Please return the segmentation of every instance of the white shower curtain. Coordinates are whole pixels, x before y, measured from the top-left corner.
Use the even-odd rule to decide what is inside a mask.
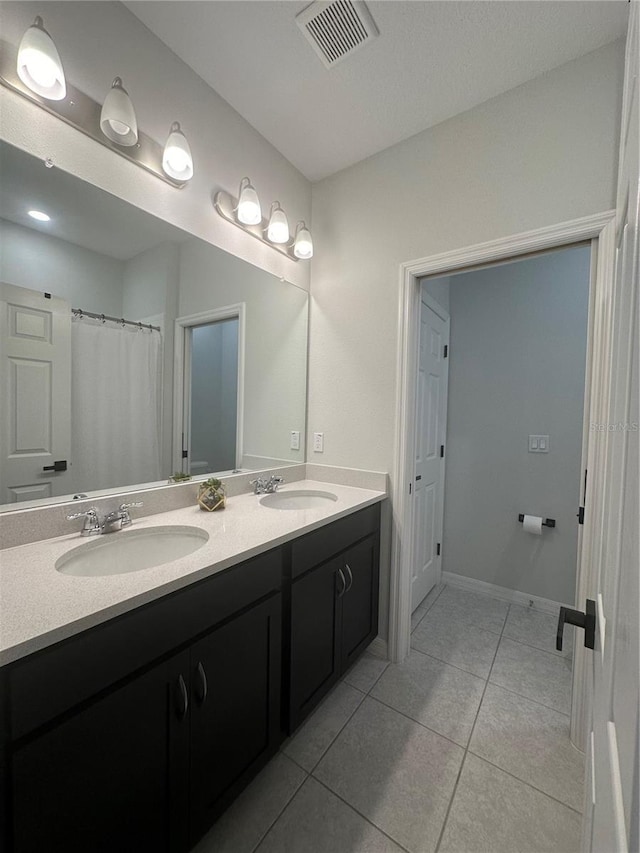
[[[72,481],[76,491],[86,491],[160,480],[160,429],[161,335],[157,331],[141,330],[135,327],[83,318],[72,322]]]

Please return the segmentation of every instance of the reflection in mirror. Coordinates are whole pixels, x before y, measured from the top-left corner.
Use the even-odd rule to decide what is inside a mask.
[[[3,510],[64,500],[76,494],[92,494],[165,482],[176,472],[197,476],[268,468],[305,461],[303,451],[291,449],[291,431],[305,431],[308,293],[55,168],[47,169],[42,162],[5,143],[0,143],[2,194],[0,202],[0,503]],[[47,215],[34,218],[29,211]]]

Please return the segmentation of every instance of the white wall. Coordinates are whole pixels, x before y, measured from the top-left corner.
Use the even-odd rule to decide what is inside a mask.
[[[212,207],[212,192],[221,188],[236,193],[241,178],[248,173],[265,204],[278,197],[291,221],[310,220],[311,194],[309,182],[254,129],[119,2],[47,2],[44,10],[42,3],[8,2],[0,4],[0,28],[3,40],[17,47],[24,31],[40,13],[58,48],[69,82],[101,103],[116,74],[121,77],[135,104],[140,129],[163,144],[172,121],[180,121],[190,141],[195,163],[195,178],[182,191],[169,186],[16,95],[0,87],[1,137],[41,159],[51,157],[56,165],[232,253],[308,289],[309,263],[292,261],[221,219]]]
[[[314,255],[310,336],[308,431],[324,431],[326,452],[311,461],[393,472],[394,453],[399,266],[402,262],[606,210],[614,204],[622,75],[623,43],[617,42],[576,60],[316,184],[313,189]],[[386,632],[386,582],[384,561],[381,594],[381,632]],[[388,559],[389,524],[383,554]]]
[[[34,290],[49,292],[68,301],[72,307],[121,317],[123,293],[123,262],[12,222],[2,219],[0,223],[0,279],[6,283]]]
[[[571,605],[575,595],[578,526],[576,516],[582,476],[581,459],[590,262],[590,249],[588,245],[450,278],[451,328],[443,554],[443,570]],[[520,512],[556,519],[557,527],[538,537],[525,533],[517,517]],[[528,452],[528,434],[550,435],[549,453]]]

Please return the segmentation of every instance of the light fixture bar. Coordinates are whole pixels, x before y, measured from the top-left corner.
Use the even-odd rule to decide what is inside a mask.
[[[162,166],[163,146],[139,130],[137,145],[129,147],[123,147],[113,143],[101,132],[100,125],[101,105],[67,82],[65,99],[58,101],[48,100],[31,91],[18,77],[16,69],[16,52],[7,49],[8,45],[4,42],[0,54],[0,83],[6,88],[29,100],[97,142],[144,169],[171,186],[182,189],[187,182],[173,179],[164,172]]]
[[[257,239],[265,245],[282,254],[297,263],[299,259],[293,254],[293,247],[289,244],[278,244],[270,242],[265,236],[268,226],[268,219],[263,218],[260,224],[252,225],[248,225],[238,222],[236,216],[236,211],[238,204],[238,200],[230,194],[223,190],[219,190],[214,197],[214,206],[219,215],[236,226],[246,233]]]

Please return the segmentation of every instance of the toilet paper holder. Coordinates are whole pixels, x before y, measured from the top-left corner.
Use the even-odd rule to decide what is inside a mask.
[[[551,518],[547,518],[542,521],[542,525],[551,528],[556,528],[556,520]],[[518,517],[519,522],[523,523],[524,519],[524,514],[520,513]]]

